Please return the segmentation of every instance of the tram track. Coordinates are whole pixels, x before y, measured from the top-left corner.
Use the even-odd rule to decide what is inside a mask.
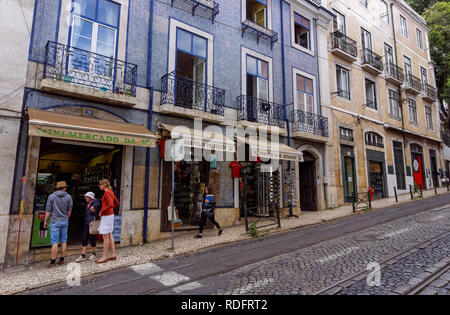
[[[430,245],[443,239],[450,235],[449,230],[436,236],[406,249],[387,258],[379,263],[380,267],[380,272],[386,268],[400,260],[423,250]],[[366,270],[362,270],[332,285],[313,293],[312,295],[339,295],[342,290],[367,277],[368,271]],[[432,274],[403,294],[404,295],[416,295],[423,291],[427,286],[438,278],[449,269],[450,264],[448,264]]]

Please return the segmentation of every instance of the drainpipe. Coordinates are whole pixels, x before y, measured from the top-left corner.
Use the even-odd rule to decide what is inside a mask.
[[[153,97],[154,91],[151,85],[151,64],[152,42],[153,19],[154,1],[155,0],[151,0],[150,9],[149,25],[148,52],[148,58],[147,81],[147,88],[150,89],[150,95],[148,115],[148,127],[151,131],[152,121]],[[149,192],[150,153],[150,148],[146,148],[146,158],[145,181],[145,190],[144,209],[143,232],[143,243],[147,243],[148,229],[148,210]]]
[[[282,79],[283,87],[283,101],[284,115],[284,119],[286,123],[287,132],[288,136],[288,146],[291,146],[290,123],[287,115],[286,102],[286,98],[287,94],[286,89],[286,75],[285,62],[284,31],[284,27],[283,4],[283,0],[280,0],[280,10],[281,20],[280,18],[281,26],[281,38],[282,60],[282,71],[283,81]],[[289,217],[294,217],[293,212],[292,206],[292,202],[290,200],[289,203]],[[291,163],[292,162],[288,161],[288,169],[290,172],[291,168]]]
[[[407,144],[406,144],[405,123],[404,118],[403,103],[401,91],[401,87],[398,88],[399,102],[400,110],[401,114],[401,118],[403,135],[404,158],[406,164],[406,150]],[[392,30],[394,41],[395,59],[397,67],[398,65],[398,55],[397,42],[395,29],[393,9],[394,3],[391,3],[390,5]]]

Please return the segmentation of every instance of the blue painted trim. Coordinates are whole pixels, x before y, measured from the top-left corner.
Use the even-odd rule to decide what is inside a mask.
[[[58,42],[59,36],[60,21],[61,15],[62,0],[59,0],[58,11],[57,17],[57,21],[55,37],[55,42]]]
[[[280,13],[281,19],[280,17],[281,29],[281,35],[282,61],[282,72],[283,78],[282,82],[283,84],[283,96],[284,118],[286,122],[286,123],[288,139],[288,146],[291,146],[290,124],[289,120],[287,116],[286,100],[287,96],[286,85],[286,79],[285,58],[285,54],[284,29],[284,25],[283,4],[283,0],[280,0]]]
[[[29,50],[28,57],[29,61],[33,61],[31,60],[32,58],[33,47],[34,37],[35,27],[36,19],[37,5],[38,1],[35,1],[34,8],[33,17],[32,28],[30,36]]]
[[[132,161],[131,174],[131,181],[130,188],[131,186],[130,201],[130,209],[132,209],[133,201],[134,182],[134,173],[135,159],[135,155],[136,147],[133,147]]]
[[[125,63],[127,63],[128,57],[128,51],[129,35],[130,17],[131,1],[133,0],[129,0],[128,6],[127,21],[127,32],[126,36],[125,53]]]

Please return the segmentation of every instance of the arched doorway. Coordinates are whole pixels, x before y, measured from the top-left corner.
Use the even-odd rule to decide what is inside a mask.
[[[304,162],[299,163],[299,173],[300,203],[302,211],[318,211],[317,200],[316,170],[316,160],[314,156],[310,153],[306,151],[303,151],[303,158]]]

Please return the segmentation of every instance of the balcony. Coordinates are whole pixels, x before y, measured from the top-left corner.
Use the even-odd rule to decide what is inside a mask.
[[[182,77],[177,76],[173,72],[163,76],[161,82],[161,92],[160,109],[161,113],[171,114],[184,117],[195,118],[201,118],[206,121],[213,122],[224,122],[225,90],[211,86]]]
[[[437,100],[437,89],[427,84],[423,84],[422,97],[426,100],[432,102],[436,102]]]
[[[285,128],[284,113],[283,106],[275,103],[260,99],[250,96],[246,96],[242,95],[242,96],[237,97],[238,121],[244,121],[272,126],[275,126],[281,128]]]
[[[351,63],[355,62],[357,59],[357,42],[352,39],[348,37],[342,33],[337,31],[331,34],[331,52],[335,55],[342,59]]]
[[[278,35],[277,33],[258,24],[249,20],[245,20],[241,25],[242,25],[242,38],[246,32],[251,33],[256,36],[257,40],[257,43],[259,43],[260,38],[270,41],[271,47],[271,49],[273,49],[273,45],[278,41]]]
[[[385,67],[386,73],[386,80],[391,83],[400,86],[403,84],[405,77],[402,69],[396,65],[390,62],[386,64],[386,69]]]
[[[381,74],[383,70],[383,66],[382,57],[377,54],[369,49],[366,48],[361,51],[361,67],[366,71],[370,73],[375,75],[379,75]]]
[[[213,24],[216,16],[219,14],[219,4],[212,0],[171,0],[171,6],[176,7],[187,10],[192,13],[192,16],[197,15],[206,18],[210,18]]]
[[[130,107],[136,105],[136,95],[137,65],[129,63],[109,57],[54,42],[48,41],[46,49],[45,61],[43,79],[40,83],[40,88],[45,91],[49,91],[58,94],[76,97],[93,101],[97,101]]]
[[[295,110],[291,112],[290,119],[292,126],[292,136],[298,138],[314,140],[321,142],[327,142],[329,137],[328,122],[328,118],[323,116],[312,113],[301,111],[303,110]]]
[[[405,81],[403,87],[405,90],[407,92],[415,94],[420,94],[422,91],[422,84],[420,79],[416,77],[411,74],[407,74],[405,78]]]

